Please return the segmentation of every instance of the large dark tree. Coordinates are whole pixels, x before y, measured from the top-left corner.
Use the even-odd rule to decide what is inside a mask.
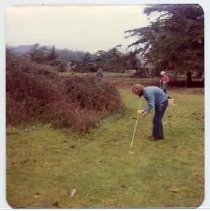
[[[146,63],[150,63],[158,70],[165,68],[166,69],[172,69],[177,72],[184,72],[188,70],[194,70],[199,72],[204,70],[204,14],[202,9],[199,5],[195,4],[164,4],[160,5],[149,5],[144,9],[144,13],[149,16],[155,12],[160,15],[155,21],[151,22],[149,26],[126,31],[130,36],[137,36],[138,40],[129,46],[136,46],[136,53],[140,54]]]

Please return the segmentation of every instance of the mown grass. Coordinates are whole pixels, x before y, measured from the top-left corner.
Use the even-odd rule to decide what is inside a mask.
[[[168,107],[164,120],[165,140],[158,142],[151,142],[146,138],[151,135],[152,123],[152,114],[144,118],[140,118],[132,150],[135,154],[129,154],[128,151],[135,122],[136,111],[139,104],[145,105],[144,101],[131,94],[129,90],[125,88],[120,90],[126,105],[125,115],[114,115],[102,121],[98,127],[87,134],[79,134],[66,130],[57,130],[45,125],[38,125],[26,129],[8,128],[7,137],[7,200],[11,207],[42,208],[60,207],[65,208],[137,208],[160,207],[198,207],[202,202],[204,198],[204,104],[203,93],[198,89],[171,90],[170,95],[175,98],[175,106]],[[73,188],[77,190],[75,196],[71,199],[70,192]]]

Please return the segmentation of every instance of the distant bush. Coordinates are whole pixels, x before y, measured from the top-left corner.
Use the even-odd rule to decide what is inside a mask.
[[[33,122],[34,119],[49,123],[56,127],[66,127],[81,131],[87,131],[92,127],[96,126],[98,120],[108,113],[113,112],[121,112],[123,109],[123,104],[120,96],[115,86],[92,77],[88,77],[84,78],[80,77],[65,77],[61,78],[59,75],[46,70],[41,66],[35,64],[26,58],[17,57],[8,52],[7,57],[7,76],[6,80],[7,84],[6,88],[7,104],[7,125],[15,125]]]

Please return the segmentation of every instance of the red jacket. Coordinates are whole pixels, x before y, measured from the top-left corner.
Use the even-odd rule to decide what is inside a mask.
[[[169,81],[169,77],[165,74],[163,75],[162,76],[160,82],[163,83],[168,83]]]

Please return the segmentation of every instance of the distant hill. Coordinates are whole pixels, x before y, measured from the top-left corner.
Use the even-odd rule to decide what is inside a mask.
[[[86,56],[87,58],[87,55],[92,56],[89,52],[83,51],[76,51],[65,49],[55,49],[56,51],[56,55],[60,58],[64,60],[71,61],[83,61]],[[27,45],[9,46],[8,44],[6,48],[10,50],[17,55],[21,55],[30,53],[33,50],[43,48],[45,52],[49,52],[52,50],[52,46],[42,46],[38,44],[35,44],[31,45]]]
[[[8,46],[7,44],[7,49],[12,50],[14,53],[19,54],[26,54],[30,52],[36,45],[26,45],[12,46]]]

